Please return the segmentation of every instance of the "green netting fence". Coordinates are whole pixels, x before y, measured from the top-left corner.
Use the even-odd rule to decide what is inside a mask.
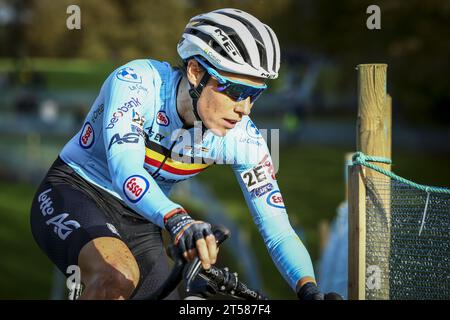
[[[358,151],[353,157],[353,165],[362,165],[383,174],[383,176],[365,179],[366,193],[366,269],[371,277],[366,284],[365,293],[366,299],[450,299],[450,189],[427,186],[418,184],[398,176],[371,163],[375,162],[390,163],[389,159],[377,157],[369,157]],[[386,202],[389,206],[386,210]]]

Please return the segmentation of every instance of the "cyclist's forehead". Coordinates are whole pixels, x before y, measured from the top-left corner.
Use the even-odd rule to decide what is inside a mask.
[[[251,85],[260,86],[265,84],[264,80],[263,79],[251,76],[236,74],[237,73],[232,73],[216,69],[216,70],[219,74],[232,80],[236,80]]]

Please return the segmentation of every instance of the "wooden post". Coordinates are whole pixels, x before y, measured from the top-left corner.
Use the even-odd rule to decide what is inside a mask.
[[[348,187],[349,201],[348,205],[349,209],[348,216],[348,246],[349,250],[348,257],[348,298],[351,300],[365,300],[365,266],[366,232],[365,213],[366,209],[364,176],[365,172],[364,168],[360,166],[349,166],[348,171],[348,178],[349,182]]]
[[[387,64],[362,64],[357,66],[358,76],[358,107],[357,130],[357,150],[369,156],[390,157],[390,120],[390,112],[386,106],[391,101],[387,99],[386,84],[386,78]],[[349,168],[349,299],[366,299],[365,281],[366,277],[366,199],[365,178],[381,180],[387,178],[374,170],[366,169],[362,170],[359,166]],[[383,201],[381,209],[385,214],[390,212],[390,202],[380,197]],[[386,240],[389,244],[390,238],[389,217],[388,222],[383,225]],[[386,293],[382,298],[389,299],[389,283],[382,290]],[[388,265],[381,268],[381,275],[388,275]],[[378,163],[379,167],[390,170],[390,165]],[[383,257],[389,257],[389,247],[383,253]],[[374,194],[378,195],[379,193],[375,184]]]
[[[358,108],[357,131],[357,150],[361,151],[367,155],[373,156],[388,157],[388,152],[387,136],[385,133],[385,116],[384,112],[386,104],[386,78],[387,64],[362,64],[357,66],[358,74]],[[380,174],[372,170],[367,170],[367,177],[379,177]],[[389,165],[383,164],[378,164],[381,168],[389,169]]]
[[[383,118],[384,124],[384,131],[386,144],[386,148],[385,152],[386,156],[387,157],[392,160],[392,97],[388,94],[387,93],[386,99],[386,103],[385,105]],[[391,169],[391,165],[387,165],[389,171]]]

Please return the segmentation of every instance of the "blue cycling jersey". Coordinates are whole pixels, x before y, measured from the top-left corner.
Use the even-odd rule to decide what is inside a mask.
[[[184,128],[176,107],[177,88],[182,76],[181,72],[167,63],[148,59],[132,61],[117,69],[109,75],[85,120],[80,131],[68,142],[60,153],[60,157],[82,177],[122,200],[131,208],[152,222],[163,228],[163,216],[180,205],[169,199],[170,191],[174,184],[192,177],[214,164],[228,164],[232,167],[253,217],[268,250],[277,267],[294,290],[299,279],[306,276],[314,277],[313,267],[308,252],[290,225],[275,175],[267,144],[259,131],[247,115],[222,137],[218,136],[207,130],[204,134],[200,128]]]

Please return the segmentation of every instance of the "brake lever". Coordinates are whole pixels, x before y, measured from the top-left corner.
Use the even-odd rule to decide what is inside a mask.
[[[186,292],[189,292],[191,284],[198,274],[202,268],[201,261],[197,255],[192,262],[186,265],[184,269],[183,276],[186,282],[185,284]],[[230,237],[230,231],[223,226],[213,226],[213,233],[215,237],[217,246],[220,246],[224,241]]]

